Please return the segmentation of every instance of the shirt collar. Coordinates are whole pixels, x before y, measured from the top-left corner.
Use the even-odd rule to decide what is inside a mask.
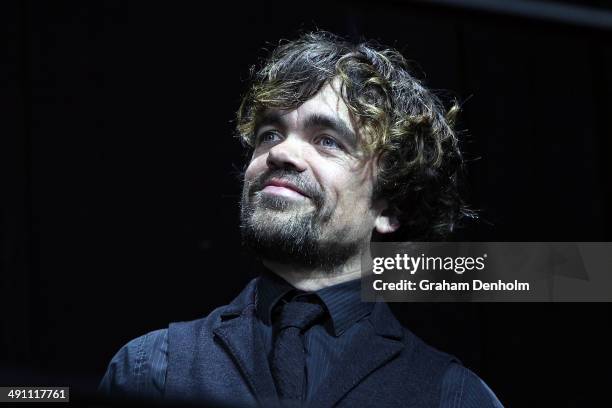
[[[267,325],[271,325],[273,310],[280,300],[291,292],[296,290],[293,286],[272,272],[265,271],[261,273],[260,278],[257,283],[256,302],[256,312],[259,318]]]
[[[331,328],[335,336],[339,336],[360,319],[370,314],[375,304],[368,302],[362,302],[361,297],[361,289],[360,280],[356,279],[309,293],[318,296],[331,316]],[[282,278],[271,272],[264,271],[258,281],[256,311],[258,316],[265,324],[270,325],[272,320],[273,310],[280,300],[285,297],[306,293],[296,289]]]
[[[316,292],[325,305],[331,316],[335,336],[339,336],[360,319],[370,314],[375,303],[361,301],[361,284],[360,279],[355,279],[347,282],[324,288]]]

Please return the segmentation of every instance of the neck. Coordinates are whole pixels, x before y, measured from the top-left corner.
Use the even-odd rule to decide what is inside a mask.
[[[297,289],[305,291],[315,291],[351,280],[358,279],[361,277],[361,254],[351,258],[344,264],[339,267],[329,270],[317,268],[306,268],[293,265],[283,264],[264,260],[263,262],[266,267],[289,283]]]

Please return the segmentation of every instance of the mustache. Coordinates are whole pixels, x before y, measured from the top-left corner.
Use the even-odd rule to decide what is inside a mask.
[[[291,170],[281,169],[276,169],[272,170],[268,170],[250,182],[248,187],[249,195],[252,195],[263,189],[268,181],[274,178],[286,181],[294,185],[303,192],[315,202],[315,204],[320,204],[323,200],[323,195],[317,183],[308,178],[300,173]]]

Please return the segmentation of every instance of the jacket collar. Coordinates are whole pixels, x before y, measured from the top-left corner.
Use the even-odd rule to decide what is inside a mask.
[[[371,325],[359,325],[360,329],[352,335],[352,341],[349,347],[342,351],[340,358],[341,362],[330,371],[329,376],[334,381],[325,381],[309,405],[313,407],[326,406],[332,406],[336,403],[367,376],[396,357],[406,345],[404,341],[404,329],[395,318],[385,303],[376,303],[372,312],[368,318]]]
[[[404,330],[385,303],[376,303],[368,319],[371,324],[361,325],[359,330],[353,334],[351,345],[342,351],[341,358],[342,362],[332,369],[329,375],[335,381],[325,381],[310,403],[312,407],[325,406],[332,406],[369,374],[396,357],[406,345],[404,341]],[[212,330],[225,346],[227,352],[232,355],[233,359],[262,406],[279,407],[279,402],[264,348],[260,341],[254,324],[255,314],[257,279],[253,279],[245,288],[221,313],[221,318]]]
[[[221,317],[213,328],[213,332],[223,344],[237,366],[261,406],[280,407],[279,401],[263,345],[262,345],[255,327],[255,313],[256,279],[253,279],[243,290],[221,313]]]

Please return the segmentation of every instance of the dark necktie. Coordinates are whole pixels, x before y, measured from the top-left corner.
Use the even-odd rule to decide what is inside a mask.
[[[325,311],[321,305],[293,300],[282,307],[279,323],[279,329],[272,354],[271,371],[274,378],[279,396],[283,405],[295,407],[301,404],[305,374],[305,363],[306,359],[302,335],[302,331],[314,323]]]

